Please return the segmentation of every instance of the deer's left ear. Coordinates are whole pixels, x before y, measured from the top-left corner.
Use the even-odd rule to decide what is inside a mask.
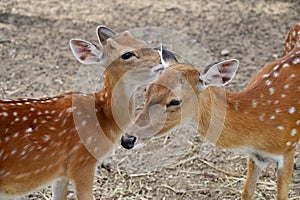
[[[200,77],[199,77],[203,85],[208,86],[224,86],[226,85],[232,80],[236,73],[238,68],[239,62],[237,59],[229,59],[231,60],[227,60],[213,64],[209,65],[201,72]]]
[[[116,33],[112,30],[109,28],[105,26],[101,25],[102,26],[98,26],[96,30],[99,42],[104,45],[106,42],[108,38],[112,38],[116,36]]]

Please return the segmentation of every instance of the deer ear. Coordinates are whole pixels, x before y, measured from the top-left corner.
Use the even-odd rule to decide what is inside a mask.
[[[129,37],[133,38],[132,34],[128,31],[124,31],[123,34],[125,37]]]
[[[99,63],[104,60],[103,55],[103,51],[102,47],[103,46],[99,47],[87,41],[78,39],[71,39],[70,42],[70,46],[73,53],[76,59],[83,64],[94,64]]]
[[[106,41],[108,38],[112,38],[116,36],[116,33],[112,30],[109,28],[105,26],[98,26],[97,29],[97,34],[99,42],[104,45],[105,43],[106,45]]]
[[[235,75],[238,68],[239,62],[239,61],[235,59],[230,59],[232,60],[227,60],[209,65],[202,71],[200,75],[200,79],[205,86],[224,86],[228,84],[233,78]]]
[[[178,61],[175,55],[170,51],[163,49],[163,48],[162,44],[159,50],[159,52],[161,63],[162,64],[155,66],[152,70],[152,71],[158,74],[160,74],[165,70],[171,65],[174,63],[178,63]]]

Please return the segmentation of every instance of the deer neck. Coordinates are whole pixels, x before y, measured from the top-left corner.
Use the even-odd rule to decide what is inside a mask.
[[[251,118],[253,113],[249,112],[254,108],[250,109],[248,105],[251,105],[251,101],[244,92],[234,93],[227,91],[223,88],[219,87],[209,87],[207,90],[200,94],[199,108],[200,112],[200,116],[198,116],[198,119],[200,127],[200,134],[210,141],[218,146],[226,148],[238,148],[247,146],[252,139],[255,140],[255,137],[252,138],[250,134],[254,131],[255,127],[251,126]]]
[[[96,100],[96,105],[97,113],[101,127],[107,136],[114,140],[119,139],[120,135],[128,125],[130,121],[131,112],[134,107],[134,99],[130,98],[131,97],[131,93],[129,89],[130,85],[124,80],[122,80],[122,74],[113,74],[109,72],[106,72],[106,76],[104,85],[103,89],[99,92],[95,94]]]

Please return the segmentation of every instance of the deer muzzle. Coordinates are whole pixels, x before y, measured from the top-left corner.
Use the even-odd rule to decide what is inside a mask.
[[[123,136],[122,134],[121,141],[121,145],[126,149],[131,149],[133,148],[136,141],[137,140],[135,136],[128,135],[124,134]]]

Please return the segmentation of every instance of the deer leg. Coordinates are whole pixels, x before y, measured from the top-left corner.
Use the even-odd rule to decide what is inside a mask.
[[[95,164],[88,164],[88,165],[83,167],[76,172],[76,174],[74,174],[72,178],[74,182],[76,189],[76,195],[78,200],[94,200],[93,193],[94,171],[95,173]]]
[[[93,182],[94,174],[83,177],[79,177],[75,180],[74,180],[76,188],[76,195],[78,200],[94,200],[93,193]]]
[[[53,193],[53,200],[67,200],[67,195],[68,191],[67,188],[68,184],[68,180],[64,178],[58,180],[54,183],[53,183],[52,187]]]
[[[247,176],[244,188],[242,194],[242,200],[251,200],[253,197],[256,186],[257,180],[261,172],[265,167],[267,165],[262,166],[258,166],[252,158],[248,158]]]
[[[289,186],[291,179],[292,173],[294,165],[294,151],[290,151],[287,155],[286,154],[283,160],[283,163],[278,163],[277,176],[278,174],[277,193],[277,199],[280,200],[288,200]]]

